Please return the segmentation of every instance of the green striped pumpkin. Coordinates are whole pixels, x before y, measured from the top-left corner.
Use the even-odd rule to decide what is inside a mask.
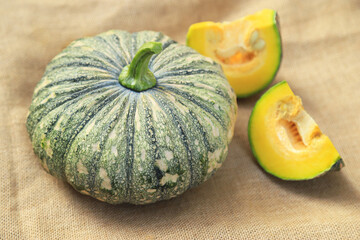
[[[145,31],[134,33],[112,30],[93,37],[83,38],[73,42],[49,63],[43,76],[35,89],[27,120],[27,129],[33,145],[34,151],[39,157],[44,168],[51,174],[70,183],[80,193],[89,195],[99,200],[114,204],[126,202],[134,204],[145,204],[172,198],[205,181],[220,167],[226,157],[229,144],[232,138],[237,108],[235,95],[223,74],[220,66],[211,60],[202,56],[190,48],[179,44],[159,32]]]

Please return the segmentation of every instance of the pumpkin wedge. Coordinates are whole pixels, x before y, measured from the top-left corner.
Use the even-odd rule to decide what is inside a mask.
[[[287,83],[283,81],[270,88],[257,102],[253,110],[249,121],[248,130],[249,141],[253,152],[260,165],[269,173],[284,180],[302,180],[311,179],[321,175],[330,170],[339,170],[344,164],[338,152],[328,137],[320,131],[319,127],[310,115],[305,111],[300,98],[294,94]]]
[[[276,12],[273,10],[265,9],[252,15],[250,15],[232,22],[217,23],[213,22],[203,22],[194,24],[190,26],[187,36],[187,45],[193,48],[203,55],[211,58],[220,64],[230,84],[233,88],[238,97],[246,97],[254,94],[260,91],[270,84],[279,69],[282,53],[281,41]]]

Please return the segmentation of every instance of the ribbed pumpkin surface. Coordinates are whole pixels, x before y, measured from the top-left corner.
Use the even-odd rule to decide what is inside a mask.
[[[33,144],[34,151],[40,158],[43,166],[51,174],[70,183],[74,188],[82,193],[110,203],[123,203],[144,204],[174,197],[208,179],[221,165],[227,154],[227,147],[232,138],[236,112],[236,97],[224,76],[219,65],[204,57],[188,47],[180,45],[161,33],[146,31],[131,34],[123,31],[111,31],[92,37],[80,39],[72,43],[49,63],[43,77],[35,89],[27,121],[27,128]],[[149,68],[156,77],[157,83],[155,87],[141,92],[137,92],[123,87],[118,80],[121,70],[130,63],[140,46],[150,41],[163,43],[163,51],[150,59]]]

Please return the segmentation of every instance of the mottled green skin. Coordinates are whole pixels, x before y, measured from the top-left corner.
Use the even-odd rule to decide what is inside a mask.
[[[110,31],[94,37],[80,39],[72,43],[49,63],[43,77],[35,89],[27,121],[27,128],[32,141],[35,153],[39,156],[44,167],[49,173],[68,182],[77,190],[100,200],[115,204],[126,202],[136,204],[146,204],[174,197],[208,179],[221,165],[227,154],[227,147],[232,137],[237,108],[235,95],[225,78],[219,65],[197,53],[189,47],[180,45],[161,33],[146,31],[131,34],[123,31]],[[138,48],[144,43],[149,41],[162,42],[164,50],[150,59],[149,68],[157,78],[157,85],[145,91],[138,92],[125,88],[119,84],[118,78],[122,68],[130,63]]]

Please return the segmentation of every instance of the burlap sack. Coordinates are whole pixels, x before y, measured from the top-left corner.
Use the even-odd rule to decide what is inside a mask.
[[[360,4],[359,0],[347,1],[290,1],[276,0],[272,1],[206,0],[158,1],[154,0],[102,1],[4,0],[0,4],[0,198],[0,239],[360,239],[360,56]],[[284,54],[281,68],[275,81],[287,80],[296,94],[302,97],[305,107],[331,139],[347,165],[341,172],[331,173],[315,180],[302,182],[285,182],[270,176],[262,171],[253,158],[247,139],[247,123],[251,111],[260,94],[238,101],[239,110],[234,139],[230,146],[228,159],[218,173],[207,182],[175,199],[146,206],[121,205],[115,206],[100,202],[75,192],[69,185],[57,180],[42,169],[33,151],[25,126],[26,115],[36,83],[40,80],[47,63],[71,41],[80,37],[94,35],[110,29],[121,29],[130,31],[149,30],[161,31],[184,44],[187,29],[191,23],[207,20],[219,21],[233,20],[264,8],[275,8],[280,15]]]

